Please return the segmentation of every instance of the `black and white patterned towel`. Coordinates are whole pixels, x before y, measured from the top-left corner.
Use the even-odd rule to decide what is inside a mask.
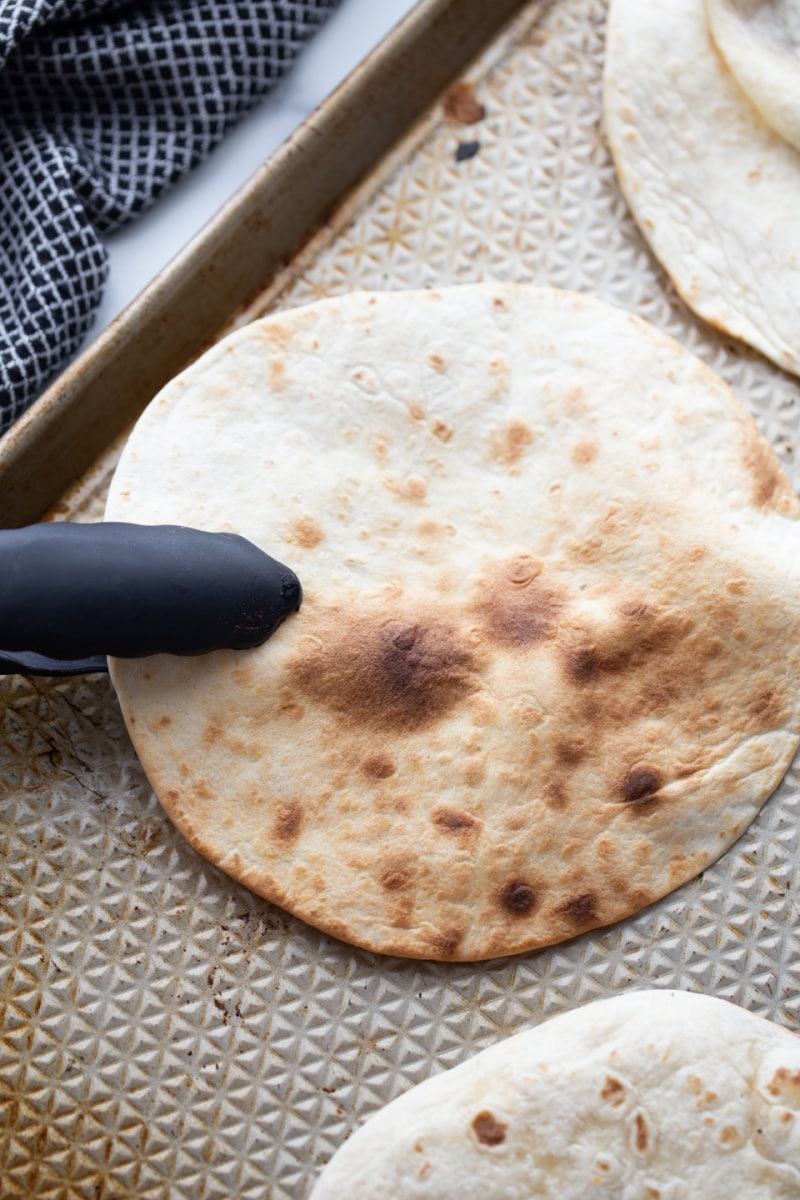
[[[90,327],[102,293],[108,262],[100,235],[121,226],[208,154],[230,125],[283,75],[302,45],[339,0],[0,0],[0,434],[7,429],[75,350]]]

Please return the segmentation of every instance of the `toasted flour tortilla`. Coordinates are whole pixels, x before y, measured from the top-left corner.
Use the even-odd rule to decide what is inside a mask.
[[[304,604],[265,645],[251,652],[112,662],[112,675],[135,747],[167,812],[196,849],[244,884],[333,935],[383,953],[474,960],[542,946],[631,914],[701,871],[738,837],[785,772],[798,741],[798,661],[800,657],[800,507],[772,452],[733,393],[700,362],[641,320],[595,301],[556,291],[486,284],[435,292],[345,296],[271,317],[235,333],[166,387],[137,424],[119,465],[108,502],[108,518],[237,531],[298,571]]]
[[[594,1002],[494,1045],[463,1064],[412,1088],[366,1122],[334,1155],[311,1194],[311,1200],[408,1200],[638,1200],[794,1200],[800,1193],[800,1038],[721,999],[679,992],[643,991]]]
[[[703,0],[612,0],[609,11],[604,82],[604,122],[621,186],[639,227],[685,302],[704,319],[753,346],[786,370],[800,372],[800,152],[773,132],[746,97],[712,42]]]
[[[734,77],[760,115],[777,134],[800,150],[800,0],[705,0],[707,15],[713,39]]]

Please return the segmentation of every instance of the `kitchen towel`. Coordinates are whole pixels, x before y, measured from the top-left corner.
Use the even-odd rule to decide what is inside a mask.
[[[108,272],[102,235],[121,226],[209,154],[233,122],[271,88],[339,0],[0,0],[0,435],[17,418],[80,345],[92,323]]]

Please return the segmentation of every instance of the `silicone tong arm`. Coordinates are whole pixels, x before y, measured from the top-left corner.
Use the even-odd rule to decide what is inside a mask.
[[[217,649],[245,649],[262,643],[301,602],[301,586],[294,572],[237,534],[205,532],[182,526],[146,526],[122,523],[75,524],[57,522],[0,532],[0,671],[64,674],[105,668],[104,656],[137,657],[159,653],[198,655]]]

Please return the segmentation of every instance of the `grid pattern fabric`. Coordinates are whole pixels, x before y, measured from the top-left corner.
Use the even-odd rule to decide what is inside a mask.
[[[107,274],[107,256],[101,238],[149,205],[159,194],[206,157],[231,125],[285,73],[303,44],[339,0],[0,0],[0,433],[4,432],[76,349],[92,324]]]

